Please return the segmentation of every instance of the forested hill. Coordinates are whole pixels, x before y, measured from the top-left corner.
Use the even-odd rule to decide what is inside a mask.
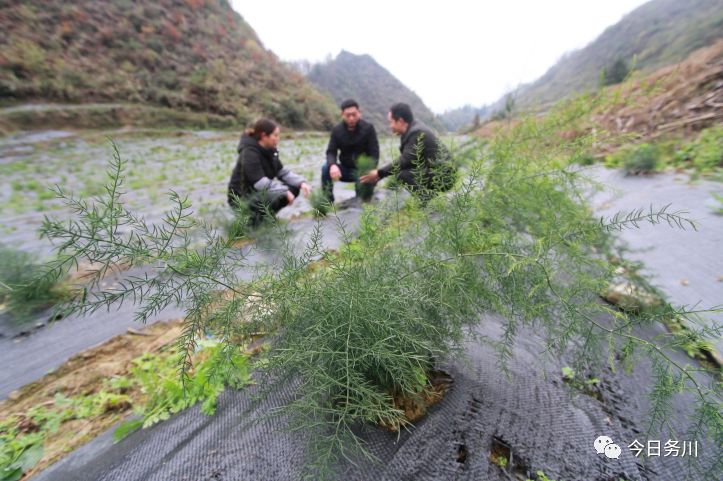
[[[308,79],[322,91],[330,93],[337,103],[349,98],[355,98],[360,104],[365,119],[373,123],[379,132],[388,132],[387,114],[391,105],[397,102],[404,102],[410,105],[416,117],[433,128],[440,130],[445,130],[443,126],[431,111],[423,102],[421,98],[380,65],[370,55],[357,55],[343,50],[336,58],[327,62],[314,65],[308,73]]]
[[[51,102],[56,103],[90,103],[119,102],[170,108],[175,111],[205,112],[241,125],[259,115],[271,116],[287,126],[301,128],[328,128],[337,115],[330,98],[320,93],[301,75],[281,62],[272,52],[266,50],[252,28],[232,9],[227,0],[80,0],[69,2],[58,0],[5,0],[0,14],[0,101],[4,105]]]

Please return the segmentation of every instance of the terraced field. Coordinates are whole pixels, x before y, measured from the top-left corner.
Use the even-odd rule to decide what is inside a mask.
[[[127,161],[126,180],[124,185],[125,199],[129,207],[142,214],[152,223],[161,220],[164,211],[171,205],[166,193],[171,190],[188,197],[201,217],[219,226],[231,218],[226,203],[226,185],[236,160],[237,132],[200,131],[190,132],[134,132],[78,133],[51,131],[0,139],[0,219],[0,233],[6,246],[40,254],[49,254],[49,243],[38,239],[36,233],[45,215],[63,218],[70,214],[51,189],[55,184],[85,199],[102,193],[108,161],[112,156],[111,138],[116,142],[123,158]],[[320,183],[320,167],[324,161],[327,138],[324,134],[308,134],[282,139],[280,150],[282,162],[308,178],[317,188]],[[309,211],[309,202],[301,199],[290,208],[282,211],[281,217],[290,218]],[[337,186],[340,201],[353,195],[353,185],[341,184]],[[384,151],[390,158],[398,141],[390,138],[384,142]]]

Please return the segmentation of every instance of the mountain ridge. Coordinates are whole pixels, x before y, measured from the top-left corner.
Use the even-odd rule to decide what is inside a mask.
[[[401,102],[408,103],[417,119],[438,130],[446,130],[418,95],[406,86],[368,54],[356,54],[343,50],[335,57],[326,62],[312,65],[306,77],[323,92],[328,92],[338,104],[348,98],[354,98],[359,102],[364,118],[374,124],[377,131],[385,133],[388,131],[387,116],[389,109],[394,103]]]

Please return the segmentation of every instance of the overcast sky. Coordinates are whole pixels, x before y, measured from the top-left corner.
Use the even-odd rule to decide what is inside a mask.
[[[475,1],[447,0],[427,3],[403,0],[299,1],[278,0],[270,2],[232,0],[233,6],[255,30],[264,45],[284,60],[322,61],[329,55],[336,56],[342,48],[356,54],[368,54],[421,97],[432,110],[438,113],[467,104],[478,106],[493,102],[519,84],[532,81],[539,77],[566,52],[584,47],[605,30],[647,0],[539,0]]]

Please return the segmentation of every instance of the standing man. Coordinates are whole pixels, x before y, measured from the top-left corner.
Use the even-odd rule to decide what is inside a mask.
[[[358,175],[363,174],[377,166],[379,157],[379,144],[374,126],[361,118],[361,113],[358,103],[351,98],[341,103],[341,111],[342,121],[333,128],[326,153],[326,162],[322,169],[322,188],[330,203],[334,203],[333,182],[340,180],[344,182],[355,182],[356,196],[365,202],[371,199],[374,189],[374,184],[360,184]]]
[[[402,103],[397,103],[391,107],[388,117],[390,128],[394,134],[400,136],[400,150],[401,154],[398,159],[383,167],[371,171],[360,178],[360,182],[372,185],[391,174],[395,174],[398,180],[406,185],[407,189],[413,194],[425,201],[438,192],[448,190],[454,185],[456,169],[449,152],[428,127],[415,119],[409,105]]]

